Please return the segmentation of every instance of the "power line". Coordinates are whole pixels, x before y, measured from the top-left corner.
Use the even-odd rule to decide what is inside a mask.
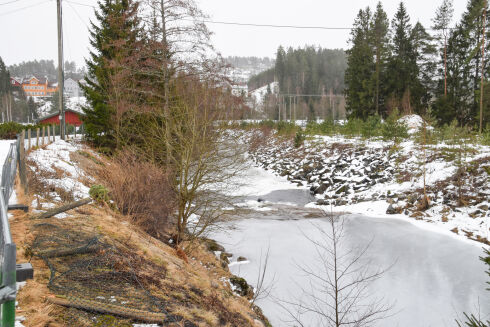
[[[65,0],[66,3],[68,3],[69,7],[72,9],[78,18],[87,28],[88,29],[90,29],[88,25],[86,23],[81,17],[78,12],[72,5],[70,1],[67,1]]]
[[[22,1],[20,0],[15,0],[7,2],[3,3],[0,3],[0,6],[5,5],[11,4],[17,2]]]
[[[310,26],[290,25],[286,25],[264,24],[249,23],[233,22],[220,21],[204,20],[200,20],[200,22],[207,23],[215,24],[230,25],[242,26],[261,27],[280,28],[303,29],[310,29],[333,30],[350,30],[353,28],[349,27],[336,27],[314,26]],[[187,21],[191,21],[193,20],[189,20]]]
[[[75,1],[71,1],[65,0],[65,2],[81,6],[90,7],[94,8],[95,10],[96,6],[87,4],[81,3]]]
[[[47,0],[43,2],[42,2],[32,5],[27,6],[13,10],[1,13],[0,12],[0,17],[4,16],[17,12],[27,9],[29,9],[52,1],[53,0]]]

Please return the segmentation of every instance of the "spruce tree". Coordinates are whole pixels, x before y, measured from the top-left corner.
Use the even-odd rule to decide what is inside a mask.
[[[418,69],[418,74],[415,81],[414,79],[411,95],[412,99],[412,104],[416,113],[421,114],[425,114],[429,106],[436,87],[434,81],[436,78],[435,74],[436,68],[436,63],[435,59],[436,55],[436,48],[433,37],[431,37],[420,22],[417,22],[411,33],[411,40]]]
[[[279,84],[279,89],[281,93],[285,93],[285,87],[286,65],[286,53],[283,47],[279,46],[276,56],[275,72],[277,80]]]
[[[137,16],[137,4],[131,0],[106,0],[98,2],[99,10],[94,13],[98,24],[91,22],[90,43],[95,51],[90,51],[90,57],[86,62],[88,70],[88,77],[85,85],[80,85],[86,96],[88,105],[83,108],[85,129],[88,138],[97,145],[112,148],[116,146],[115,123],[114,117],[117,110],[111,100],[111,96],[114,96],[115,83],[114,78],[123,68],[122,61],[132,56],[137,50],[135,44],[139,35],[139,20]]]
[[[375,13],[374,13],[371,25],[373,46],[375,54],[375,73],[373,77],[375,82],[375,101],[376,115],[384,114],[384,93],[382,89],[386,78],[386,67],[389,56],[389,21],[386,13],[383,8],[382,3],[378,2]]]
[[[8,70],[1,57],[0,58],[0,97],[10,92],[10,74]]]
[[[352,47],[347,52],[348,57],[347,64],[348,65],[345,74],[345,83],[346,87],[345,91],[347,111],[351,117],[364,119],[375,113],[375,94],[372,80],[375,65],[371,39],[372,35],[370,28],[372,15],[368,6],[365,10],[360,10],[354,23],[354,26],[351,32],[351,39]]]
[[[401,2],[392,22],[392,31],[393,35],[392,44],[392,55],[388,67],[388,92],[393,102],[392,106],[397,107],[401,106],[406,114],[412,111],[412,90],[416,85],[418,73],[418,69],[416,59],[416,54],[411,36],[412,32],[412,28],[406,8],[403,2]]]

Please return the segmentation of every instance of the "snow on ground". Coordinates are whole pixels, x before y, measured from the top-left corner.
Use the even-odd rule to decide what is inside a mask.
[[[82,106],[86,105],[87,101],[85,97],[70,97],[66,99],[66,108],[79,112],[82,112]],[[43,117],[49,115],[52,111],[52,100],[49,98],[45,99],[36,99],[36,102],[39,106],[37,110],[39,117]]]
[[[273,82],[269,84],[261,87],[250,92],[250,96],[254,99],[256,104],[261,108],[264,102],[264,99],[267,94],[269,88],[273,94],[274,93],[276,92],[278,87],[278,83],[277,82]]]
[[[463,161],[469,170],[475,173],[463,176],[464,182],[463,191],[468,199],[468,204],[464,206],[458,205],[458,190],[453,179],[458,168],[455,161],[448,160],[445,156],[454,154],[455,147],[445,144],[428,146],[426,153],[425,181],[431,206],[426,210],[418,209],[424,186],[423,169],[424,158],[420,146],[409,140],[400,144],[397,150],[392,150],[393,143],[379,140],[348,139],[342,136],[316,136],[306,142],[302,148],[296,150],[290,141],[269,141],[250,155],[259,166],[286,178],[300,188],[309,189],[315,196],[318,201],[309,206],[320,205],[328,210],[356,213],[378,218],[389,217],[408,220],[419,226],[452,234],[461,239],[468,238],[484,242],[489,240],[490,214],[490,185],[487,172],[489,168],[490,146],[472,145],[473,150],[468,153]],[[269,182],[264,182],[265,186],[264,192],[275,187]],[[254,208],[262,204],[251,203]],[[391,205],[394,212],[388,213]],[[257,176],[265,173],[258,171]]]
[[[70,158],[70,154],[81,149],[80,144],[75,141],[69,142],[57,139],[54,143],[50,144],[43,148],[36,149],[29,154],[28,159],[34,161],[40,170],[47,173],[45,178],[42,174],[38,175],[41,181],[56,188],[60,188],[67,192],[72,193],[75,199],[80,199],[88,196],[89,188],[83,184],[80,180],[87,177],[82,170],[72,163]],[[60,200],[59,194],[52,194],[53,198]]]
[[[421,116],[414,114],[410,115],[408,115],[404,116],[398,120],[398,122],[403,123],[407,126],[408,130],[408,133],[411,135],[416,133],[423,127],[424,121]],[[427,126],[427,129],[434,129],[430,126]]]

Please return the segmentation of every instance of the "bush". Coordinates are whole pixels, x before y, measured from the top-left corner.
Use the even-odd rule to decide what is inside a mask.
[[[294,141],[294,146],[297,148],[304,144],[305,137],[304,133],[302,131],[298,131],[295,136]]]
[[[364,138],[368,138],[376,136],[380,136],[382,132],[382,128],[381,117],[377,115],[373,115],[375,116],[371,116],[365,121],[364,121],[361,127],[361,134]]]
[[[391,114],[390,114],[381,128],[383,139],[388,140],[392,140],[396,143],[399,143],[400,139],[408,137],[408,132],[407,128],[405,124],[399,122],[398,119],[400,118],[398,110],[395,108]]]
[[[279,121],[277,124],[277,130],[279,135],[292,135],[296,133],[298,131],[299,127],[294,123],[293,122]]]
[[[108,190],[103,186],[101,185],[94,185],[89,189],[89,194],[92,199],[98,203],[108,203],[110,199],[109,198]]]
[[[125,150],[116,154],[112,159],[109,165],[106,165],[99,174],[105,184],[111,193],[111,198],[121,213],[130,216],[135,224],[139,226],[147,233],[159,239],[163,239],[173,226],[172,214],[175,207],[174,194],[168,181],[169,176],[162,168],[152,163],[143,161],[133,152],[129,150]]]
[[[23,130],[25,129],[25,126],[21,124],[14,122],[8,122],[6,123],[0,124],[0,139],[16,139],[17,135],[18,134]]]

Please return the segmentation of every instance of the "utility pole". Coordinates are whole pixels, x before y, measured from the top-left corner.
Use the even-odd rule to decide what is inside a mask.
[[[480,115],[479,134],[483,133],[482,132],[483,122],[483,103],[484,81],[484,75],[485,53],[485,40],[486,22],[487,2],[486,0],[484,1],[483,16],[483,34],[482,47],[481,52],[482,50],[481,72],[481,80],[480,101]]]
[[[57,5],[58,39],[58,81],[59,95],[60,117],[59,116],[60,124],[60,136],[62,140],[65,140],[65,124],[64,99],[64,83],[63,60],[63,46],[62,23],[62,7],[61,0],[57,0]]]

